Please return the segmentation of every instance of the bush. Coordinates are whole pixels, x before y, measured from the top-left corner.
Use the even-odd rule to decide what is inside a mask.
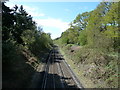
[[[2,58],[3,66],[6,65],[4,66],[9,65],[10,65],[14,63],[15,59],[16,61],[18,57],[18,50],[16,49],[18,49],[16,45],[11,41],[7,41],[9,42],[3,42],[2,45]]]
[[[80,45],[82,46],[87,44],[87,35],[85,30],[83,31],[81,31],[79,36],[78,39]]]

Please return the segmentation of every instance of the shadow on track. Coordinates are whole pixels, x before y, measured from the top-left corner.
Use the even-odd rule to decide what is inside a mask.
[[[43,71],[44,72],[37,72],[36,76],[37,74],[39,77],[34,79],[32,84],[31,84],[30,88],[35,88],[36,89],[37,88],[42,89],[43,80],[44,74],[47,72]],[[72,78],[61,77],[57,74],[54,74],[55,79],[56,77],[55,84],[55,88],[58,88],[65,89],[63,88],[62,88],[60,78],[64,79],[65,80],[70,79]],[[65,88],[74,88],[75,89],[76,87],[76,89],[78,88],[74,85],[69,85],[69,83],[65,82],[62,83],[65,85]],[[48,87],[47,88],[52,88],[54,87],[49,87],[49,86],[54,86],[50,84],[52,84],[54,83],[50,82],[50,80],[48,80],[47,84],[48,84],[50,85],[47,85]],[[54,75],[52,74],[47,73],[49,78],[48,79],[52,79],[50,78]]]

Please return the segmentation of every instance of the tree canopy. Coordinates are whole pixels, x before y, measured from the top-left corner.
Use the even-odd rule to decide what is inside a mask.
[[[5,63],[9,62],[9,58],[12,57],[11,59],[14,57],[12,56],[11,56],[14,51],[15,53],[15,49],[17,49],[12,47],[15,47],[20,48],[21,46],[26,49],[30,50],[35,56],[40,56],[38,55],[44,51],[48,50],[52,48],[52,43],[53,45],[52,41],[51,36],[49,33],[45,33],[41,27],[37,27],[35,20],[34,22],[32,16],[27,13],[27,12],[22,5],[19,7],[16,5],[11,9],[5,5],[5,2],[2,2],[2,40],[3,56],[3,62]],[[6,53],[8,53],[8,57],[7,58]]]
[[[71,44],[85,45],[87,45],[91,47],[105,49],[106,47],[109,51],[111,49],[109,48],[118,49],[118,42],[119,44],[118,35],[118,22],[120,19],[118,16],[119,15],[119,11],[118,8],[119,2],[101,2],[95,9],[89,12],[85,12],[81,14],[78,14],[75,19],[71,22],[70,27],[64,32],[62,34],[59,40],[61,42],[64,44],[64,43]]]

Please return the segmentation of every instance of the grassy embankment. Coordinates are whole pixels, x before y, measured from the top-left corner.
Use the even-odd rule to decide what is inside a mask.
[[[3,60],[4,62],[5,60],[5,64],[3,61],[3,69],[2,76],[3,76],[2,83],[2,87],[5,88],[29,88],[31,84],[31,81],[34,75],[37,70],[38,65],[41,66],[42,62],[46,57],[48,53],[48,51],[42,51],[42,53],[41,53],[37,56],[36,56],[30,52],[31,51],[25,48],[26,47],[19,46],[17,47],[15,46],[11,43],[10,42],[8,46],[8,44],[5,45],[4,43],[3,52]]]
[[[82,46],[78,46],[72,47],[75,45],[67,44],[69,45],[59,46],[60,48],[61,53],[63,54],[65,59],[77,75],[79,78],[81,82],[85,88],[118,88],[118,63],[119,65],[118,60],[118,53],[106,53],[100,52],[94,49],[91,49],[85,46],[81,47]]]

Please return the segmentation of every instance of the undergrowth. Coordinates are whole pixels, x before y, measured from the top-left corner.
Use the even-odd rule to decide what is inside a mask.
[[[78,72],[80,71],[84,77],[85,78],[86,78],[92,81],[94,84],[96,88],[118,88],[118,79],[120,74],[118,74],[118,57],[119,56],[115,55],[114,56],[107,53],[101,52],[103,51],[99,51],[96,49],[92,49],[88,47],[83,47],[78,50],[71,51],[71,47],[72,45],[67,44],[69,45],[60,46],[61,50],[65,53],[64,54],[66,58],[67,56],[68,60],[72,60],[76,66],[77,68],[78,66]],[[89,88],[93,88],[91,87],[86,87]]]

